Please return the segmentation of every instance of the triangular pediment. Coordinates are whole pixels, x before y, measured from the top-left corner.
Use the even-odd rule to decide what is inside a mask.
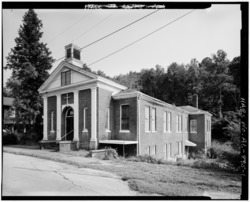
[[[71,64],[64,61],[58,65],[58,66],[51,74],[49,77],[39,89],[39,93],[40,92],[56,89],[60,89],[61,86],[62,88],[61,82],[61,78],[62,72],[65,72],[70,71],[71,77],[71,83],[67,86],[73,85],[77,83],[85,82],[96,78],[97,77],[96,75],[86,71],[76,66]]]

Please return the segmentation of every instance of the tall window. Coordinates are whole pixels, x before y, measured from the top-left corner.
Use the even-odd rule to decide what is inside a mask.
[[[152,108],[152,131],[156,131],[156,108]]]
[[[164,132],[167,132],[167,112],[164,112],[163,123]]]
[[[150,155],[150,146],[149,146],[145,149],[147,149],[147,154]]]
[[[70,70],[68,71],[62,72],[61,75],[61,86],[63,86],[71,84],[71,71]]]
[[[172,156],[171,151],[171,143],[167,143],[169,144],[166,144],[166,158],[168,159],[172,157],[171,154]]]
[[[172,124],[171,125],[172,120],[171,119],[172,115],[171,117],[171,112],[168,112],[167,115],[167,128],[168,132],[171,132],[171,126]]]
[[[145,108],[145,130],[146,132],[150,131],[150,108],[151,107],[147,106]]]
[[[181,155],[182,153],[182,142],[177,142],[178,146],[178,155]]]
[[[51,114],[51,132],[54,132],[54,111],[52,111]]]
[[[182,132],[182,117],[183,116],[179,115],[179,132]]]
[[[164,132],[171,132],[171,112],[164,112],[164,122],[163,120],[164,124]]]
[[[179,115],[176,115],[176,131],[179,132]]]
[[[182,130],[182,116],[180,115],[176,115],[176,130],[177,132],[181,132]]]
[[[110,108],[107,108],[106,111],[106,121],[105,125],[106,131],[110,131]]]
[[[190,119],[190,132],[193,133],[197,133],[197,120],[196,119],[192,119],[191,121]]]
[[[185,116],[184,124],[184,128],[185,132],[188,132],[188,117]]]
[[[152,145],[152,150],[150,155],[155,156],[156,154],[156,145],[154,145],[153,147]]]
[[[211,121],[207,120],[207,132],[210,132],[210,128],[211,124],[210,126],[210,122]]]
[[[83,111],[83,132],[87,132],[88,131],[87,128],[87,108],[84,108]]]
[[[122,105],[121,108],[121,130],[129,130],[129,105]]]

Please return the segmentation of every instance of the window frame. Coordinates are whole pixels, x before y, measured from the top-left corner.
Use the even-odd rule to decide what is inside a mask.
[[[54,111],[51,111],[50,117],[51,115],[50,119],[51,118],[50,122],[51,126],[50,130],[51,128],[50,132],[54,133],[55,132],[54,129]]]
[[[195,119],[190,119],[190,133],[197,133],[197,120]],[[196,130],[193,130],[194,126]],[[196,123],[194,125],[191,123]]]
[[[164,111],[163,116],[163,132],[165,133],[169,132],[167,130],[167,115],[168,117],[167,113],[168,115],[167,111]]]
[[[105,126],[106,132],[111,132],[110,119],[110,108],[106,108],[106,121]]]
[[[145,106],[145,116],[144,114],[145,118],[144,116],[145,122],[145,132],[149,133],[150,131],[150,106]],[[149,119],[146,119],[146,109],[148,109],[148,117],[147,118]],[[148,131],[146,127],[146,125],[147,127],[146,120],[148,124]]]
[[[152,151],[150,155],[151,156],[156,156],[156,145],[153,145],[152,147]]]
[[[172,151],[171,146],[172,148],[172,143],[168,143],[165,145],[166,153],[166,159],[168,159],[172,158]]]
[[[157,110],[155,107],[152,107],[151,110],[151,131],[152,133],[156,133],[157,131],[157,123],[156,119],[157,115],[156,116]],[[153,110],[154,112],[154,117],[153,114]],[[153,127],[154,125],[154,129]]]
[[[69,70],[61,72],[61,86],[66,86],[71,84],[71,79],[72,81],[71,76],[71,70]]]
[[[83,128],[82,132],[88,132],[88,130],[86,126],[87,126],[87,112],[88,108],[86,107],[87,108],[83,108]]]
[[[177,141],[178,147],[178,155],[182,155],[182,142],[180,140],[178,143]]]
[[[172,130],[172,114],[169,110],[169,112],[167,112],[167,128],[168,132],[171,132]]]
[[[124,106],[128,106],[128,107],[131,105],[127,104],[121,104],[120,107],[120,131],[118,132],[123,133],[130,133],[130,131],[129,127],[130,129],[129,124],[130,126],[129,121],[129,114],[128,117],[128,129],[122,129],[122,107]]]

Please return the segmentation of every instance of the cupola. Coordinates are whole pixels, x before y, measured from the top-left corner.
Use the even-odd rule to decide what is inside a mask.
[[[65,57],[66,59],[64,60],[70,63],[79,67],[82,67],[83,66],[83,62],[81,60],[81,48],[80,48],[73,44],[68,44],[70,45],[65,46]]]

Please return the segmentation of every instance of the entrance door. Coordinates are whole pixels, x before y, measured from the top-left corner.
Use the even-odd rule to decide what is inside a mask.
[[[74,134],[74,112],[72,108],[69,108],[66,113],[66,122],[65,120],[66,124],[65,133],[67,134],[65,140],[73,140]]]

